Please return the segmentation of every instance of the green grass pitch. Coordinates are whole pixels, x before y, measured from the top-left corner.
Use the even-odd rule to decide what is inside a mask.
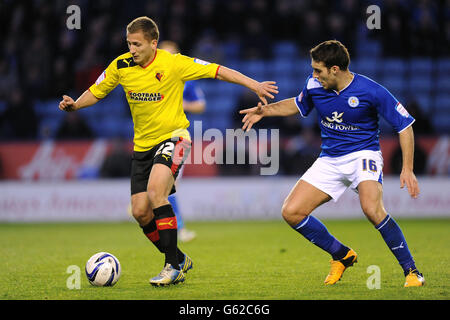
[[[427,282],[424,288],[403,288],[404,278],[400,267],[378,233],[367,220],[323,220],[330,232],[357,252],[359,262],[345,272],[340,282],[333,286],[324,286],[323,281],[329,270],[329,255],[307,241],[281,221],[188,222],[188,226],[197,232],[198,237],[190,243],[180,244],[180,248],[191,256],[195,267],[187,275],[185,283],[179,285],[160,288],[151,287],[147,280],[160,272],[163,266],[163,257],[146,238],[136,223],[65,223],[43,224],[0,224],[0,300],[22,299],[31,300],[111,299],[198,300],[249,300],[343,299],[354,300],[361,299],[378,300],[389,299],[414,300],[431,299],[448,300],[450,296],[449,219],[430,219],[424,220],[396,219],[404,233],[419,270],[424,274]],[[84,266],[89,256],[100,251],[107,251],[117,256],[122,266],[122,275],[115,287],[94,287],[89,284],[84,273]],[[68,289],[66,283],[71,274],[66,271],[71,264],[81,268],[81,289]],[[367,280],[372,274],[367,272],[371,264],[380,267],[381,289],[368,289]]]

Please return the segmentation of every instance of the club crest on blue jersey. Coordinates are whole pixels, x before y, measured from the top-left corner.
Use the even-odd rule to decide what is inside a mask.
[[[359,104],[359,100],[356,96],[352,96],[350,97],[349,97],[348,101],[348,105],[353,108],[358,106]]]

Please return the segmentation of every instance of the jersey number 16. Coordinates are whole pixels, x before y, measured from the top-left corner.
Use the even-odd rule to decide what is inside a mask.
[[[376,163],[374,160],[362,159],[362,169],[363,171],[367,171],[368,169],[373,172],[377,172],[377,168]]]

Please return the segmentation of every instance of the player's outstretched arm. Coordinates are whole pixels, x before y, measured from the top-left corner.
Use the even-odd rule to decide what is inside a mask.
[[[206,107],[206,103],[205,100],[188,101],[184,100],[183,101],[183,107],[184,111],[195,114],[199,114],[203,113]]]
[[[66,95],[63,95],[63,99],[59,104],[59,109],[64,111],[71,112],[83,108],[90,106],[96,103],[100,100],[91,93],[91,91],[87,90],[75,101],[70,97]]]
[[[218,73],[216,78],[220,80],[242,85],[248,88],[257,94],[260,100],[266,105],[267,103],[267,97],[273,99],[274,97],[271,93],[278,93],[278,88],[275,81],[269,81],[259,82],[253,79],[248,77],[237,71],[223,66],[220,66]]]
[[[402,151],[402,161],[403,161],[401,174],[400,175],[400,187],[402,188],[406,185],[409,193],[412,198],[417,198],[420,191],[417,179],[413,171],[414,153],[414,135],[413,130],[411,125],[407,128],[399,133],[400,146]]]
[[[245,115],[242,121],[244,123],[242,129],[242,130],[247,131],[251,129],[253,125],[259,121],[264,117],[273,116],[290,116],[299,113],[299,110],[294,100],[296,98],[290,98],[263,106],[260,101],[257,106],[252,108],[241,110],[238,112],[241,114],[245,114]]]

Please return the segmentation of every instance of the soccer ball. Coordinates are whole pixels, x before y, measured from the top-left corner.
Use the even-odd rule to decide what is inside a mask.
[[[109,253],[105,252],[100,252],[93,255],[87,262],[85,268],[86,275],[90,283],[95,286],[113,286],[117,282],[120,277],[121,273],[121,268],[119,260],[113,255]]]

